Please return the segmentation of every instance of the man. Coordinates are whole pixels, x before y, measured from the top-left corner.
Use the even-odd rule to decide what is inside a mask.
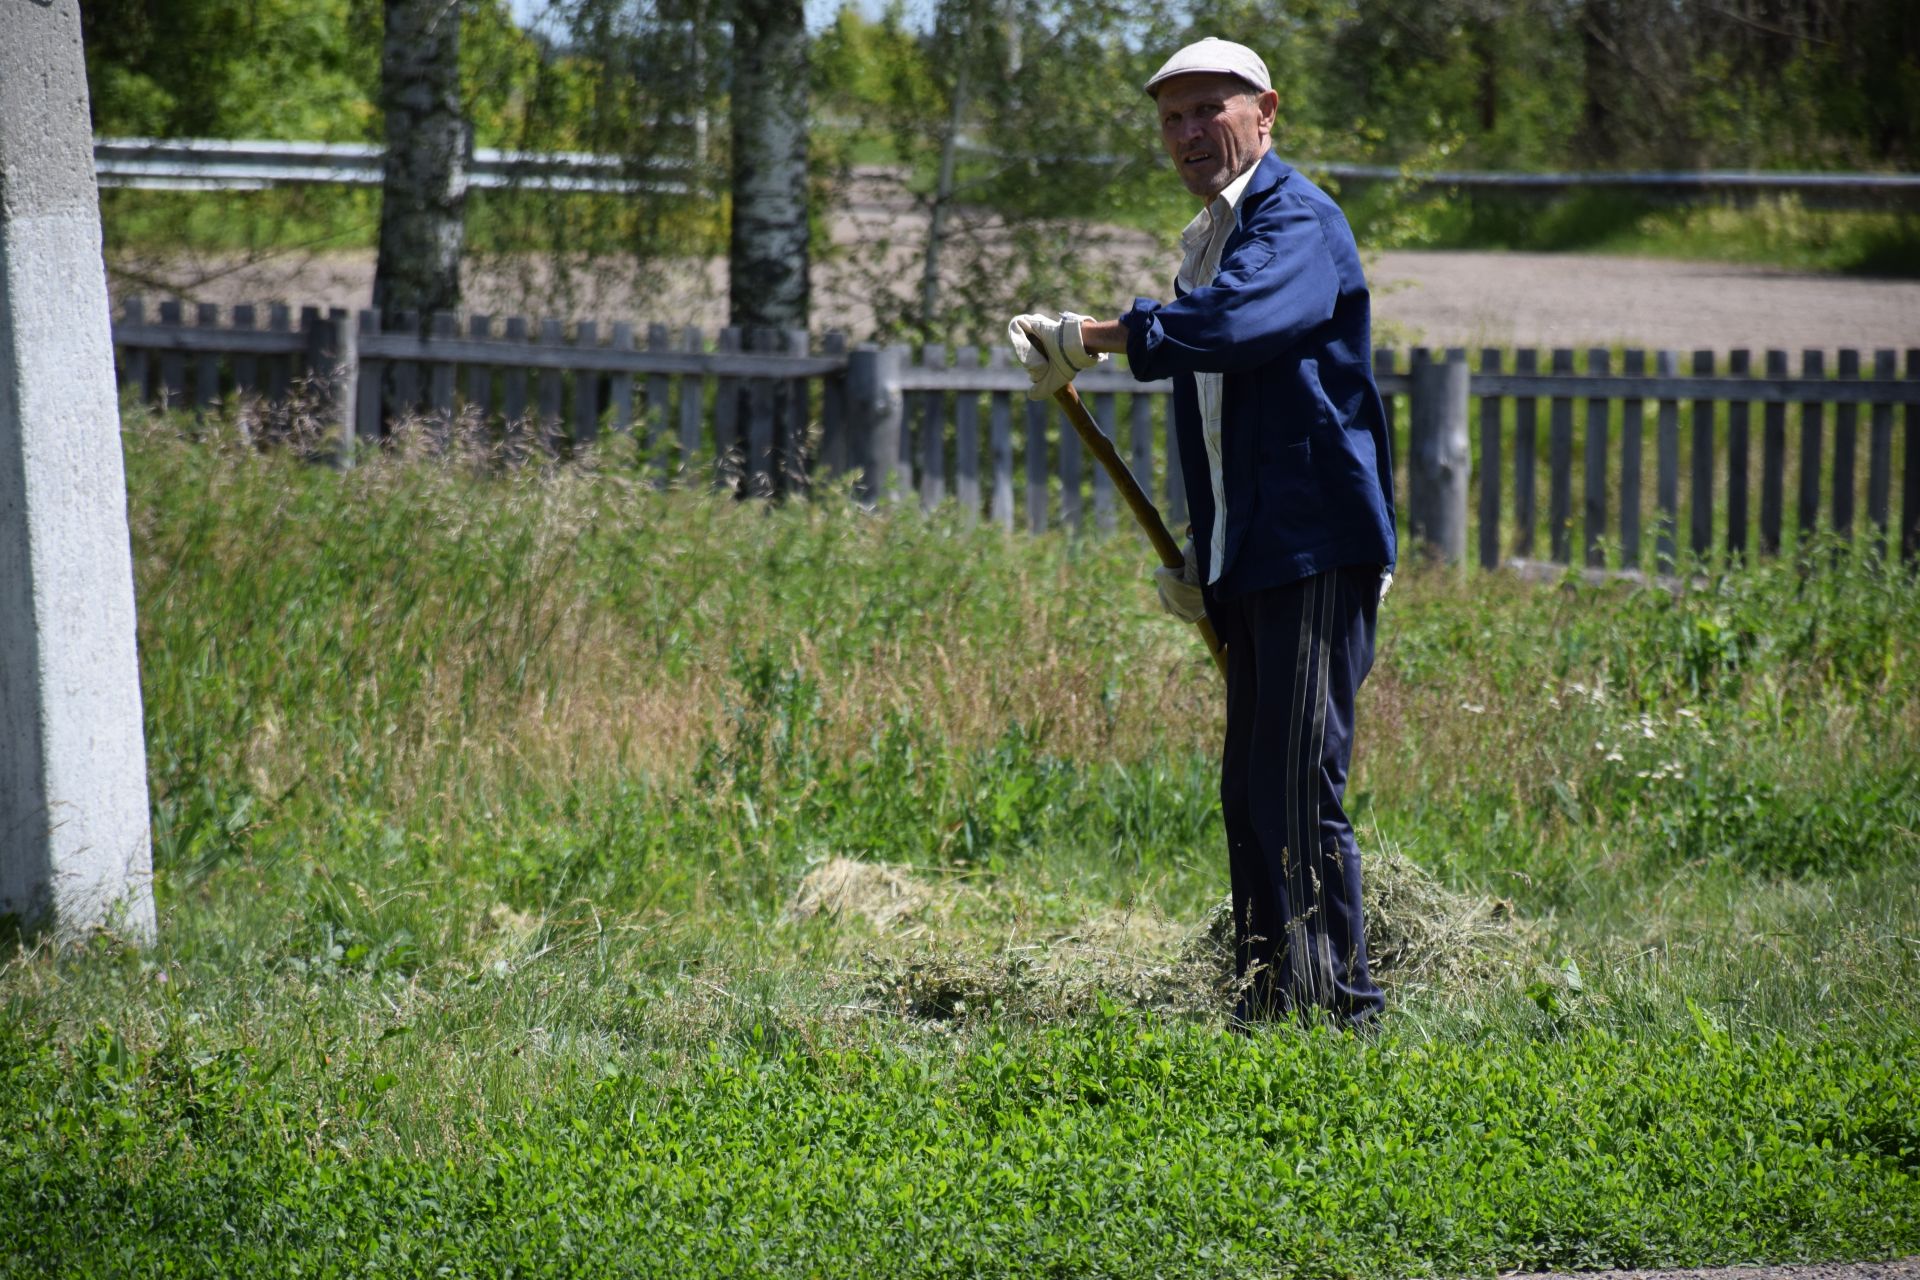
[[[1137,380],[1174,379],[1173,421],[1193,520],[1186,572],[1159,570],[1161,602],[1183,620],[1209,616],[1226,647],[1228,712],[1220,791],[1229,847],[1238,964],[1245,992],[1235,1013],[1239,1022],[1323,1011],[1350,1025],[1374,1018],[1384,1001],[1369,972],[1362,925],[1359,855],[1342,800],[1354,738],[1354,696],[1372,663],[1376,612],[1396,557],[1385,412],[1371,374],[1369,297],[1352,232],[1332,199],[1270,152],[1277,98],[1262,59],[1242,44],[1208,38],[1176,52],[1144,87],[1157,107],[1161,138],[1179,176],[1204,207],[1182,234],[1183,259],[1171,303],[1141,298],[1120,318],[1018,316],[1009,329],[1042,397],[1113,352],[1125,352]]]

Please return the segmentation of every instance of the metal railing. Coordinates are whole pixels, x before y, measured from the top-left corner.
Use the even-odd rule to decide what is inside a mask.
[[[1298,160],[1289,162],[1309,173],[1349,182],[1406,182],[1420,186],[1550,194],[1576,189],[1613,189],[1672,197],[1795,194],[1829,205],[1920,205],[1920,174],[1714,170],[1622,172],[1588,171],[1539,172],[1436,170],[1330,161]],[[95,141],[96,172],[102,187],[180,190],[243,190],[297,183],[379,186],[384,148],[377,144],[190,139],[102,138]],[[483,148],[475,150],[468,167],[469,186],[576,192],[684,194],[686,174],[669,167],[637,175],[626,157],[580,152],[536,152]]]
[[[379,187],[383,177],[384,146],[365,143],[242,141],[198,139],[102,138],[95,141],[96,174],[100,187],[154,190],[214,191],[255,190],[289,183]],[[540,152],[479,148],[468,161],[465,177],[470,188],[625,194],[684,194],[688,188],[684,176],[671,168],[637,175],[632,162],[622,157],[581,152]]]

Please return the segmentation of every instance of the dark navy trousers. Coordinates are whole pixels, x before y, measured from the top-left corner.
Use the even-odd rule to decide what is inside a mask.
[[[1377,566],[1353,566],[1223,600],[1209,599],[1210,611],[1227,653],[1227,725],[1220,792],[1228,841],[1238,967],[1244,990],[1237,1013],[1250,1021],[1290,1014],[1358,1023],[1378,1013],[1385,1002],[1369,972],[1362,920],[1361,873],[1357,844],[1342,802],[1353,745],[1355,694],[1372,666],[1381,573]]]

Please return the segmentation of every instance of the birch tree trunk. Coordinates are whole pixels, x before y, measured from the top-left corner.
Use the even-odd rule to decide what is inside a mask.
[[[380,96],[385,119],[386,143],[378,253],[372,300],[385,328],[394,326],[401,312],[413,312],[423,330],[433,310],[454,310],[460,301],[460,266],[464,242],[464,208],[467,189],[467,128],[462,111],[459,81],[460,25],[464,0],[385,0]]]
[[[733,28],[733,73],[731,91],[731,188],[733,201],[729,249],[729,307],[731,323],[741,327],[804,328],[809,321],[809,278],[807,183],[808,51],[801,0],[736,0]]]

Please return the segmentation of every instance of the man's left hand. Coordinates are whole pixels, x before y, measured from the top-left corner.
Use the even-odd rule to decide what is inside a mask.
[[[1037,313],[1018,315],[1009,322],[1008,334],[1013,353],[1028,373],[1033,384],[1028,393],[1030,400],[1049,399],[1059,388],[1068,384],[1078,372],[1094,366],[1108,358],[1104,353],[1090,353],[1081,338],[1080,325],[1089,317],[1064,311],[1058,321]]]

